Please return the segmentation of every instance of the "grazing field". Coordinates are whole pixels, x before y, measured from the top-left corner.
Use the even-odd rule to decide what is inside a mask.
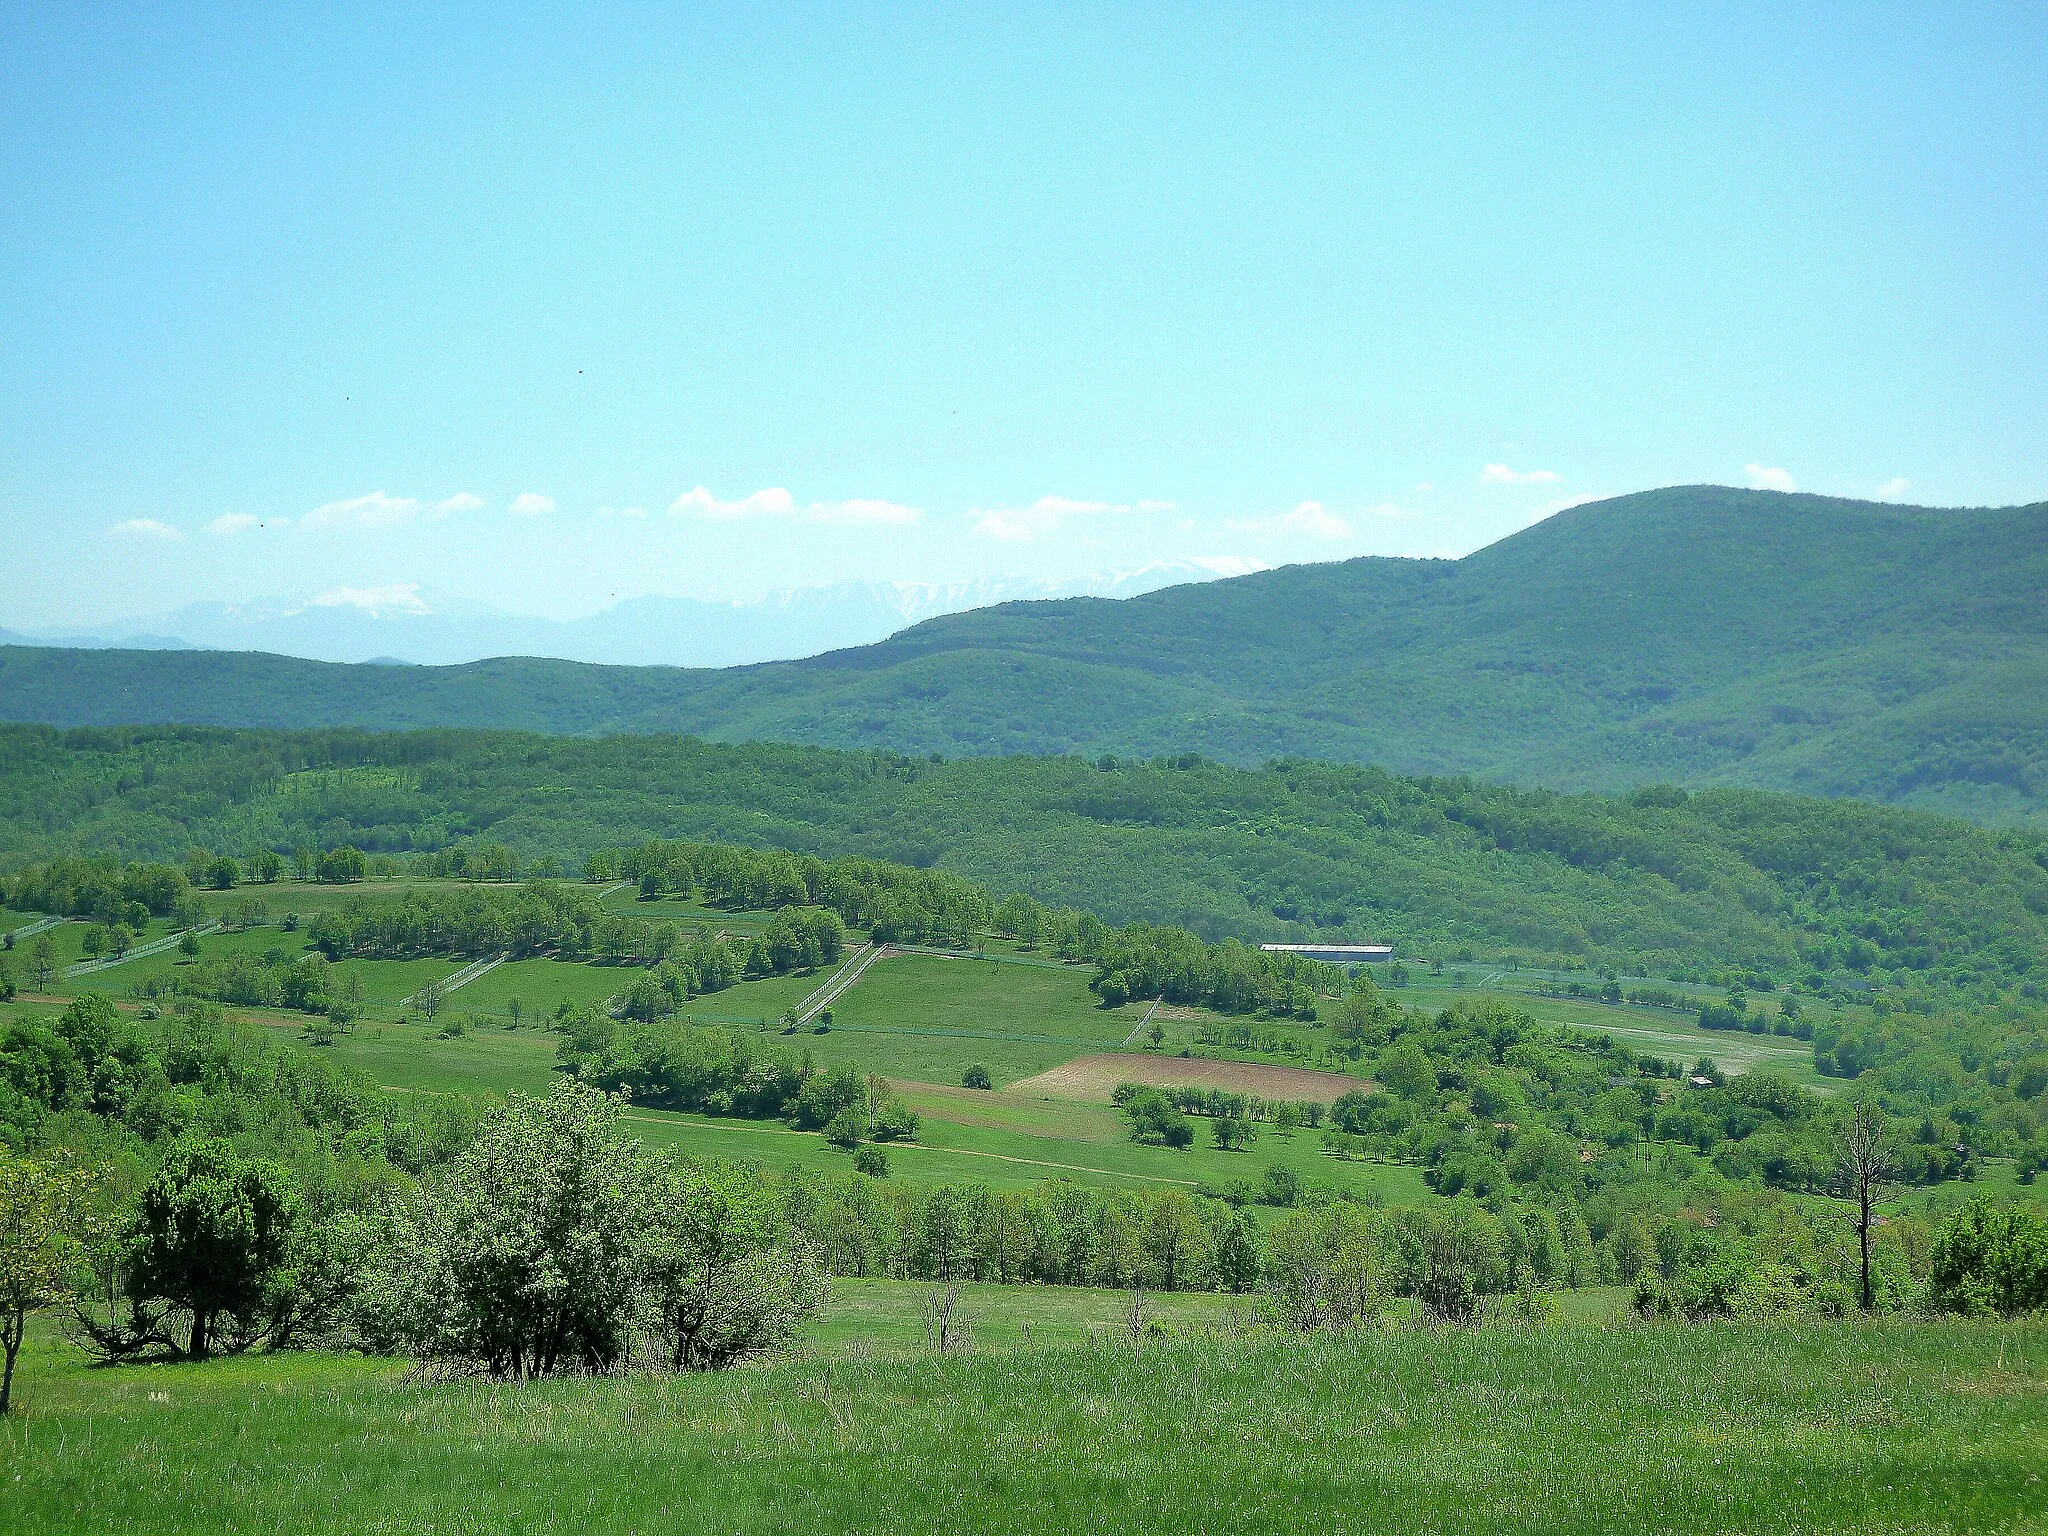
[[[1691,1015],[1668,1010],[1582,999],[1551,997],[1518,988],[1502,976],[1480,989],[1416,983],[1390,990],[1389,995],[1403,1004],[1437,1011],[1461,999],[1495,994],[1544,1023],[1564,1025],[1614,1037],[1641,1053],[1659,1056],[1688,1066],[1704,1055],[1732,1073],[1765,1068],[1809,1087],[1825,1089],[1829,1081],[1814,1069],[1812,1045],[1792,1037],[1701,1029]]]
[[[1202,1086],[1271,1099],[1332,1103],[1344,1093],[1370,1087],[1362,1080],[1333,1073],[1252,1063],[1134,1053],[1084,1055],[1010,1086],[1013,1093],[1107,1103],[1118,1084],[1130,1082],[1154,1086]]]
[[[920,1341],[901,1298],[855,1284],[813,1335],[821,1355],[714,1377],[567,1380],[521,1385],[409,1385],[404,1362],[317,1354],[91,1372],[57,1348],[24,1352],[24,1412],[0,1428],[1,1525],[24,1532],[455,1533],[701,1530],[764,1532],[1489,1531],[1530,1533],[2036,1531],[2048,1524],[2048,1330],[2036,1325],[1884,1324],[1585,1327],[1413,1330],[1302,1341],[1195,1337],[1130,1343],[1094,1320],[1120,1297],[1023,1295],[1020,1313],[979,1289],[966,1298],[987,1347],[956,1357],[902,1357]],[[1025,1318],[1054,1336],[1098,1332],[1088,1348],[1023,1347]]]
[[[994,961],[904,953],[877,960],[833,1007],[834,1021],[828,1034],[805,1039],[821,1062],[851,1061],[884,1075],[955,1084],[968,1064],[982,1064],[999,1084],[1027,1077],[1085,1051],[1118,1045],[1144,1013],[1141,1005],[1105,1010],[1087,987],[1090,971],[1076,967],[1006,964]]]

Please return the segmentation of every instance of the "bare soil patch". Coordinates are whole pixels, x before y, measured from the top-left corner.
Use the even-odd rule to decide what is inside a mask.
[[[1200,1085],[1272,1099],[1313,1100],[1327,1104],[1349,1091],[1370,1091],[1371,1084],[1341,1074],[1244,1062],[1134,1054],[1098,1053],[1080,1057],[1007,1087],[1008,1094],[1107,1102],[1116,1087],[1126,1081],[1151,1086]]]

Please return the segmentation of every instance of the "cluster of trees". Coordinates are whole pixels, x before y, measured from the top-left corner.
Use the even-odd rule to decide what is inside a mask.
[[[214,1002],[192,1002],[155,1019],[123,1013],[103,994],[89,991],[52,1017],[16,1016],[0,1028],[0,1142],[20,1150],[52,1142],[123,1148],[122,1157],[146,1157],[147,1149],[194,1131],[247,1136],[249,1146],[281,1158],[318,1183],[351,1159],[394,1166],[411,1174],[433,1165],[466,1139],[474,1117],[466,1100],[428,1096],[402,1099],[380,1091],[364,1074],[316,1056],[276,1048],[254,1027],[234,1023]]]
[[[1291,953],[1271,953],[1230,940],[1213,945],[1181,929],[1134,927],[1107,932],[1095,952],[1086,956],[1098,969],[1090,987],[1111,1007],[1131,1000],[1159,998],[1174,1004],[1203,1006],[1225,1014],[1265,1013],[1314,1019],[1321,995],[1342,990],[1341,970]]]
[[[241,950],[211,959],[199,959],[172,972],[161,972],[137,982],[131,990],[133,996],[159,1002],[175,997],[199,998],[233,1005],[289,1009],[325,1017],[338,1027],[346,1027],[361,1016],[365,995],[360,974],[353,971],[338,972],[322,954],[289,951],[278,945],[259,954]]]
[[[169,917],[191,888],[182,869],[167,863],[123,863],[110,858],[91,860],[72,857],[29,866],[0,882],[0,904],[20,910],[91,919],[105,925],[120,924],[138,931],[151,917]]]
[[[1211,1086],[1186,1083],[1160,1086],[1155,1090],[1183,1114],[1208,1118],[1233,1118],[1274,1125],[1282,1129],[1319,1128],[1323,1122],[1327,1107],[1318,1100],[1270,1099]],[[1122,1106],[1133,1096],[1146,1090],[1140,1085],[1126,1082],[1113,1091],[1112,1101]]]
[[[832,910],[845,925],[867,929],[881,942],[931,943],[963,946],[992,923],[996,905],[986,891],[954,874],[859,857],[833,860],[729,844],[652,841],[633,848],[600,850],[585,863],[585,878],[594,882],[622,878],[636,883],[643,898],[696,898],[711,906],[740,910],[765,910],[813,905]]]
[[[679,1019],[614,1019],[604,1009],[584,1008],[564,1017],[558,1058],[575,1078],[648,1107],[757,1119],[784,1118],[802,1130],[822,1130],[834,1141],[845,1146],[914,1138],[918,1121],[880,1078],[866,1076],[846,1066],[820,1071],[806,1051],[800,1055],[747,1033]]]
[[[1183,1149],[1195,1138],[1190,1116],[1207,1119],[1216,1147],[1229,1151],[1245,1150],[1256,1139],[1260,1125],[1270,1123],[1286,1134],[1304,1126],[1320,1126],[1324,1117],[1324,1105],[1315,1101],[1270,1100],[1214,1088],[1191,1085],[1153,1087],[1126,1082],[1114,1089],[1112,1099],[1125,1116],[1134,1142]],[[1293,1204],[1290,1183],[1287,1198],[1259,1197],[1267,1204]]]
[[[376,958],[409,958],[425,955],[481,955],[508,951],[520,956],[553,952],[576,958],[591,952],[593,926],[601,920],[594,902],[575,888],[551,882],[532,882],[513,890],[473,888],[452,891],[408,889],[394,899],[354,894],[338,906],[318,913],[308,927],[311,943],[334,960],[354,955]]]

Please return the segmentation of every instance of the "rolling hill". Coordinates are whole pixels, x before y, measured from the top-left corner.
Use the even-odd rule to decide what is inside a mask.
[[[923,754],[1199,754],[1236,763],[1312,757],[1569,789],[1731,784],[1916,805],[1996,824],[2048,818],[2048,507],[1937,510],[1713,487],[1680,487],[1577,507],[1458,561],[1371,559],[1288,568],[1129,599],[1018,603],[927,621],[880,643],[800,661],[714,671],[605,667],[516,658],[443,668],[337,667],[254,654],[0,649],[0,718],[62,725],[179,722],[246,726],[501,727],[561,734],[681,730],[716,740],[782,740]]]

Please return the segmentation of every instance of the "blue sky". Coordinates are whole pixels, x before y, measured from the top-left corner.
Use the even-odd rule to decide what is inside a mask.
[[[1082,574],[1172,557],[1243,563],[1469,551],[1574,500],[1678,482],[1760,483],[1948,506],[2048,498],[2048,7],[1830,7],[734,8],[731,15],[474,9],[8,8],[0,25],[0,532],[10,553],[0,626],[76,624],[179,605],[403,585],[565,618],[641,592],[723,597],[840,579]]]

